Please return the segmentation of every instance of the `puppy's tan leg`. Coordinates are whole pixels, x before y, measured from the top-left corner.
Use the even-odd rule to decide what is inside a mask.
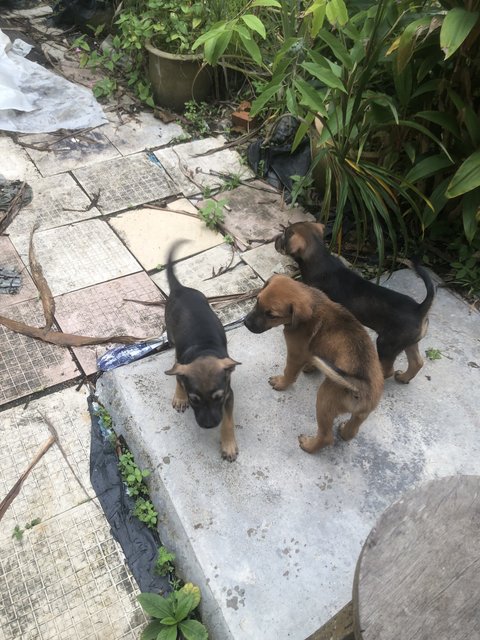
[[[270,385],[277,390],[284,390],[296,380],[303,366],[309,362],[310,358],[310,354],[305,345],[305,338],[304,334],[297,334],[288,332],[284,332],[287,349],[287,354],[286,363],[283,375],[277,376],[272,376],[269,380]]]
[[[339,432],[343,440],[350,440],[356,436],[358,432],[361,425],[369,415],[369,412],[357,412],[359,413],[354,413],[348,421],[341,425]]]
[[[172,406],[179,412],[184,412],[188,408],[189,404],[188,396],[184,388],[177,377],[176,386],[175,392],[172,401]]]
[[[234,400],[233,391],[230,390],[230,392],[225,404],[221,426],[221,444],[222,458],[232,462],[237,458],[238,452],[238,447],[236,442],[234,430],[235,428],[233,418],[233,408]]]
[[[381,358],[380,363],[382,368],[383,374],[384,379],[386,379],[393,376],[394,374],[394,359]]]
[[[301,448],[308,453],[312,453],[326,446],[332,445],[334,441],[333,430],[333,422],[335,418],[340,412],[338,404],[338,398],[339,390],[338,386],[332,384],[329,380],[325,380],[320,387],[317,394],[316,409],[318,429],[316,436],[307,436],[303,435],[299,436],[299,443]]]
[[[406,372],[396,371],[395,374],[395,380],[401,383],[407,384],[410,380],[414,378],[423,366],[424,362],[419,350],[418,343],[410,346],[405,349],[405,353],[408,361],[408,366]]]

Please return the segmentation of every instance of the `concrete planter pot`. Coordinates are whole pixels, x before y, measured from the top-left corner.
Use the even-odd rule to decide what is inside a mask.
[[[149,40],[146,44],[149,60],[148,68],[150,80],[152,84],[154,99],[159,106],[176,111],[183,111],[185,103],[190,100],[203,101],[209,97],[212,86],[212,76],[208,67],[202,67],[202,57],[197,55],[179,55],[168,53],[156,48]]]

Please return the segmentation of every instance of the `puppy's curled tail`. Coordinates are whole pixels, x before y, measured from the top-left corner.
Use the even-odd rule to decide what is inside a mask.
[[[427,270],[416,260],[412,260],[412,264],[413,268],[416,273],[423,281],[425,285],[427,292],[425,299],[419,304],[419,310],[422,318],[426,316],[430,308],[434,298],[435,294],[435,288],[431,278]]]
[[[173,243],[169,251],[167,259],[166,270],[167,278],[170,290],[172,292],[182,286],[175,275],[173,267],[173,261],[174,255],[179,246],[189,241],[188,240],[182,239]]]
[[[316,356],[312,356],[310,362],[321,371],[329,378],[341,386],[355,393],[359,393],[359,389],[347,379],[349,376],[344,372],[334,367],[326,361]]]

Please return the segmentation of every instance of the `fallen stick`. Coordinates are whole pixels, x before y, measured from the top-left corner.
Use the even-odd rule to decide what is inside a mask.
[[[0,503],[0,521],[1,521],[7,510],[15,498],[19,493],[25,480],[31,471],[56,440],[55,436],[51,435],[48,439],[38,450],[31,462],[15,483],[6,496]]]

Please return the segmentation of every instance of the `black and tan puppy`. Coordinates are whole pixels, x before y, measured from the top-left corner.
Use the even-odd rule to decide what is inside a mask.
[[[238,363],[228,356],[226,334],[220,321],[210,306],[204,294],[197,290],[183,286],[175,276],[172,264],[175,249],[185,241],[179,241],[172,246],[168,258],[166,269],[170,292],[166,305],[165,318],[168,339],[170,344],[175,347],[176,361],[173,367],[164,373],[168,375],[176,375],[176,388],[172,404],[177,411],[184,412],[189,405],[192,407],[198,425],[203,428],[212,428],[221,423],[221,449],[223,458],[234,462],[238,453],[234,430],[233,414],[234,396],[230,384],[231,373]]]
[[[271,277],[259,294],[254,308],[245,319],[246,328],[255,333],[261,333],[273,327],[284,325],[284,333],[287,349],[287,356],[284,375],[270,377],[269,382],[275,390],[283,390],[293,383],[305,365],[312,365],[320,369],[326,376],[318,391],[316,405],[318,432],[316,436],[299,436],[300,448],[310,453],[333,443],[333,424],[335,417],[343,413],[351,413],[350,419],[341,426],[340,433],[343,439],[348,440],[356,435],[360,426],[379,402],[383,389],[383,376],[375,349],[365,329],[347,309],[332,301],[322,292],[280,274]]]
[[[415,271],[425,284],[427,292],[425,299],[420,304],[408,296],[375,284],[365,279],[344,265],[340,259],[329,252],[323,241],[324,224],[300,221],[289,226],[275,239],[275,246],[278,252],[291,256],[299,265],[303,283],[317,288],[327,294],[330,299],[343,305],[364,325],[374,330],[377,334],[377,349],[385,379],[393,375],[395,358],[404,350],[409,364],[405,372],[395,371],[395,378],[398,382],[407,383],[419,372],[424,362],[419,351],[418,343],[425,335],[428,325],[428,313],[436,291],[427,270],[419,265],[414,265]]]

